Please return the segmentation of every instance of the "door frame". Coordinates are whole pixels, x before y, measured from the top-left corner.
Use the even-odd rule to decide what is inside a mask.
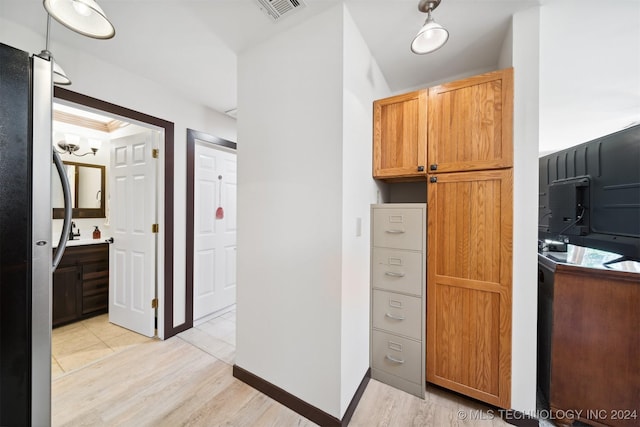
[[[99,110],[158,127],[164,129],[164,231],[164,291],[157,290],[162,295],[161,305],[164,309],[163,313],[164,327],[162,339],[167,339],[176,334],[191,327],[187,322],[174,327],[173,322],[174,303],[173,294],[174,283],[173,279],[174,267],[174,123],[133,110],[69,90],[58,86],[54,86],[54,98],[67,101],[94,109]]]
[[[195,164],[195,150],[196,140],[208,143],[213,145],[232,149],[236,151],[237,143],[230,141],[202,132],[187,128],[187,198],[186,203],[187,207],[186,218],[186,300],[185,324],[189,324],[188,328],[193,327],[193,303],[194,281],[194,206],[195,199],[194,192]]]

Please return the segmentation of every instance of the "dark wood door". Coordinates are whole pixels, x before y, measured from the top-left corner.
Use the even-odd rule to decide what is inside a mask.
[[[55,327],[76,320],[80,312],[79,305],[81,300],[80,287],[81,282],[80,271],[76,265],[71,266],[58,267],[53,274],[53,297],[52,324]]]

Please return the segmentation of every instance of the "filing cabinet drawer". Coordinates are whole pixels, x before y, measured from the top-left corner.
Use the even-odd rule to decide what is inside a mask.
[[[422,350],[420,342],[415,341],[380,331],[372,330],[372,368],[380,370],[418,384],[423,381],[421,361],[422,359]]]
[[[421,326],[422,322],[422,299],[417,297],[408,296],[400,294],[378,290],[373,290],[372,319],[373,327],[376,328],[410,337],[421,341],[422,330]]]
[[[426,256],[421,252],[413,252],[379,248],[374,248],[372,255],[372,287],[381,288],[388,290],[408,293],[420,296],[422,295],[423,279],[425,275],[423,268],[424,261],[422,257]]]
[[[373,214],[373,222],[375,225],[373,232],[373,246],[391,248],[423,251],[423,235],[425,232],[426,223],[426,218],[424,218],[422,209],[396,209],[390,208],[388,209],[374,209]]]

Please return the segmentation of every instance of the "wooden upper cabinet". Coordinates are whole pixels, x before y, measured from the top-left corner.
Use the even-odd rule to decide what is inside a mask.
[[[427,157],[426,153],[427,133],[427,89],[417,91],[379,100],[374,101],[373,158],[373,177],[379,179],[395,178],[408,179],[424,179],[427,172]]]
[[[507,168],[513,166],[512,133],[513,99],[513,69],[509,68],[429,88],[428,99],[429,118],[428,127],[428,145],[429,173]]]

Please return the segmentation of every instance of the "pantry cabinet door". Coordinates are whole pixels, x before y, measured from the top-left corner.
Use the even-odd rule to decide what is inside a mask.
[[[427,316],[427,380],[433,383],[502,408],[510,408],[511,364],[512,235],[512,169],[432,175],[428,187]]]

